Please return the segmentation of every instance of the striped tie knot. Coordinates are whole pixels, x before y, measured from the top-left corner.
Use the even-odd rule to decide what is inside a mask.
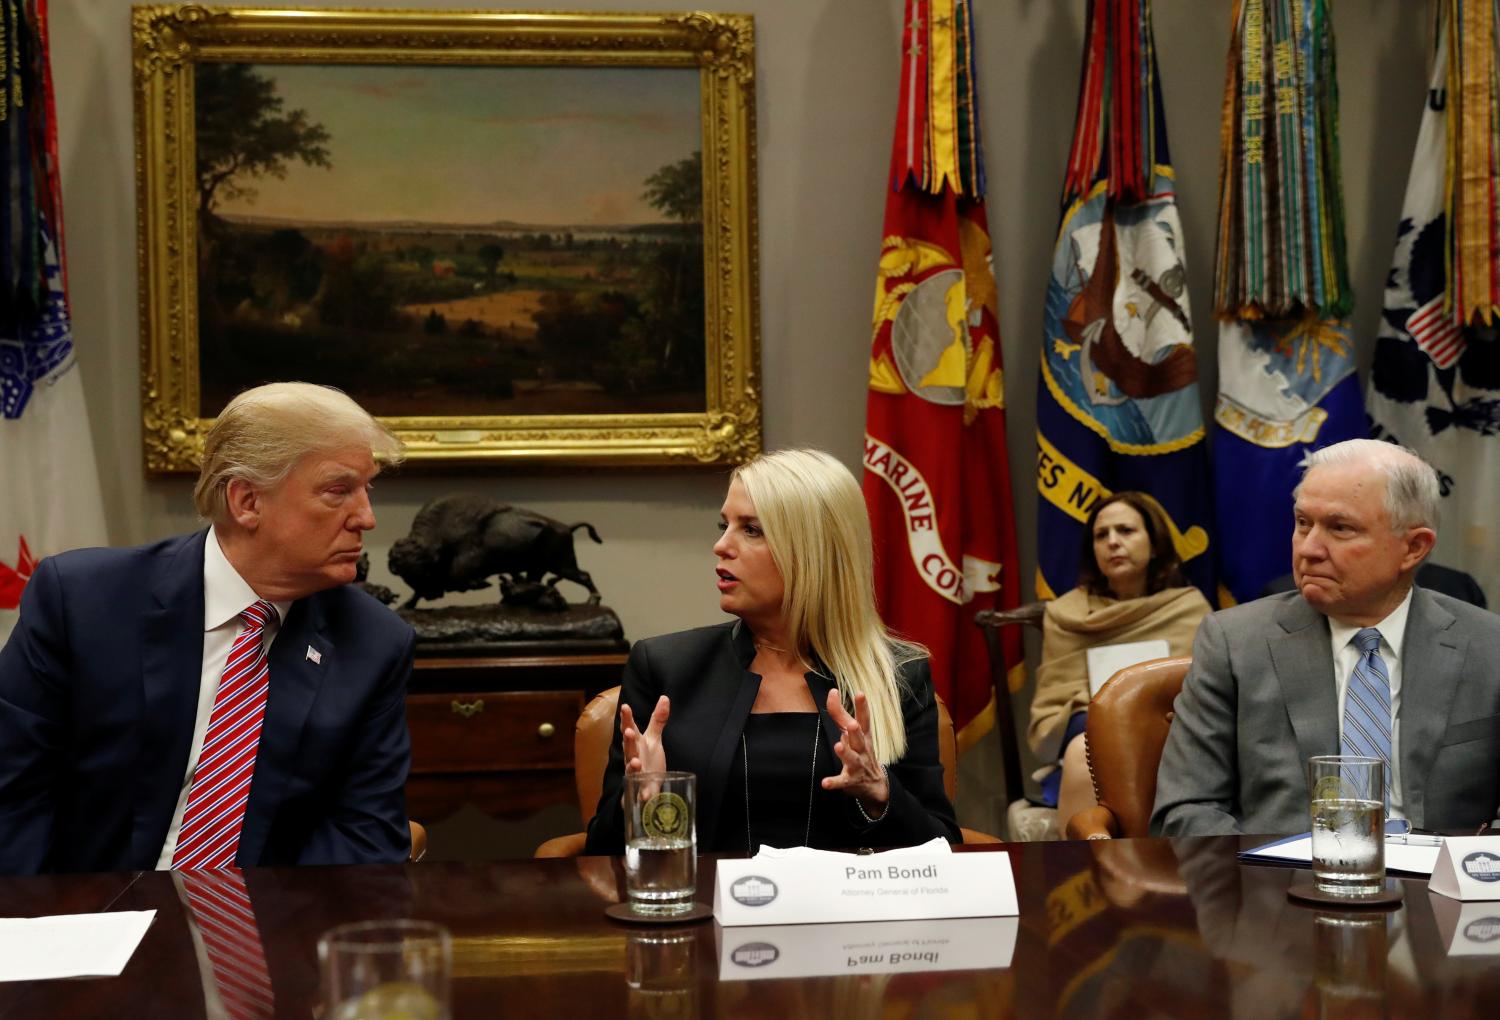
[[[1353,641],[1364,656],[1368,656],[1378,651],[1381,635],[1377,628],[1364,628],[1355,634]]]
[[[258,634],[274,620],[279,619],[275,608],[269,601],[259,600],[248,607],[239,614],[239,618],[245,621],[247,628],[247,632],[254,632]]]

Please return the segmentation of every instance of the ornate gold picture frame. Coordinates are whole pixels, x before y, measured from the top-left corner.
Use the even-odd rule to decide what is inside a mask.
[[[280,377],[339,385],[403,438],[411,461],[432,463],[723,464],[742,462],[761,450],[752,18],[736,14],[594,14],[263,9],[142,5],[133,9],[144,448],[149,473],[195,472],[205,432],[230,394]]]

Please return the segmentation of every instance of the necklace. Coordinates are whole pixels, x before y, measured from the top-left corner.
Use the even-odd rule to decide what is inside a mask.
[[[810,831],[816,788],[816,766],[819,740],[821,733],[821,718],[818,712],[813,712],[815,723],[813,731],[808,810],[803,845],[810,845]],[[748,778],[749,769],[747,741],[742,730],[742,755],[744,766],[745,811],[747,835],[747,853],[754,857],[755,849],[752,833],[750,815],[750,798]]]

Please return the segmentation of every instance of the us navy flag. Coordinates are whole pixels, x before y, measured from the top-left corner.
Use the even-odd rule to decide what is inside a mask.
[[[1210,512],[1204,438],[1184,262],[1183,233],[1178,216],[1147,0],[1099,0],[1091,3],[1077,118],[1045,308],[1038,404],[1038,597],[1051,599],[1077,585],[1081,529],[1094,502],[1126,488],[1146,492],[1159,503],[1188,577],[1212,598],[1214,583],[1207,528]]]

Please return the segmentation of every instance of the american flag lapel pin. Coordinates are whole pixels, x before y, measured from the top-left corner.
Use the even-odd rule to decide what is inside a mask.
[[[305,659],[317,665],[321,665],[322,653],[309,644],[306,650]]]

